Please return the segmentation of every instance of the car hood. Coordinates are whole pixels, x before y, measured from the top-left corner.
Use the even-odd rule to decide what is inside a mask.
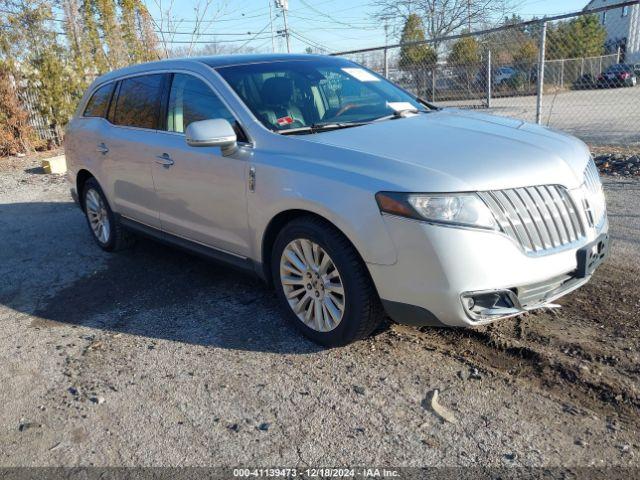
[[[589,151],[586,145],[574,137],[543,127],[512,119],[453,109],[446,109],[402,119],[383,121],[369,125],[296,137],[303,142],[320,144],[340,150],[331,153],[341,159],[344,167],[377,177],[406,190],[439,192],[452,191],[479,191],[558,183],[572,189],[583,183],[583,173],[589,158]]]

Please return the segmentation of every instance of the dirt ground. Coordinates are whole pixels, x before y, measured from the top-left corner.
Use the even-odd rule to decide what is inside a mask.
[[[94,245],[82,215],[70,199],[63,178],[40,173],[35,160],[20,159],[0,170],[0,466],[346,466],[350,465],[405,466],[640,466],[640,373],[638,313],[640,301],[640,180],[605,179],[613,244],[612,254],[588,285],[561,300],[562,309],[542,311],[480,328],[464,330],[388,326],[370,339],[340,349],[323,350],[298,336],[281,318],[273,293],[255,279],[143,239],[132,250],[109,256]],[[440,403],[453,414],[456,422],[447,422],[434,413],[429,399],[437,388]]]

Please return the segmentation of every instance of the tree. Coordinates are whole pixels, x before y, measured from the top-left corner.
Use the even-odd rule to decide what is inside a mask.
[[[513,55],[513,61],[516,66],[525,65],[529,65],[533,64],[537,62],[539,53],[539,49],[536,43],[532,40],[527,40],[521,44],[517,51]]]
[[[471,93],[473,81],[479,70],[480,54],[480,44],[474,37],[463,37],[456,41],[452,46],[448,58],[448,62],[453,65],[457,66],[458,74],[459,79],[464,83],[468,92]]]
[[[600,23],[599,18],[595,15],[585,15],[571,20],[567,22],[560,22],[554,26],[548,27],[548,32],[546,52],[546,58],[550,59],[573,58],[582,58],[603,55],[605,50],[605,43],[607,36],[606,30]]]
[[[22,75],[19,67],[25,53],[20,54],[20,48],[16,48],[17,39],[23,32],[19,30],[19,25],[14,14],[10,8],[16,6],[5,1],[0,1],[0,6],[6,13],[0,17],[0,156],[31,152],[33,147],[34,133],[28,122],[28,112],[21,100],[19,90],[22,83]]]
[[[191,36],[187,44],[185,56],[191,56],[194,50],[196,44],[201,37],[204,28],[203,24],[209,24],[220,16],[226,6],[226,0],[219,0],[214,11],[209,12],[215,0],[197,0],[193,8],[194,15],[194,19],[191,24],[190,31],[180,32]],[[160,42],[162,46],[165,57],[173,56],[171,51],[171,44],[178,33],[178,29],[185,21],[181,19],[176,19],[173,13],[174,0],[169,0],[165,3],[161,0],[152,0],[159,12],[159,19],[154,24],[160,32]]]
[[[62,0],[61,5],[64,17],[63,29],[66,34],[66,42],[67,46],[66,51],[62,54],[66,59],[67,63],[67,67],[70,71],[68,80],[67,93],[73,99],[79,99],[96,73],[96,61],[94,56],[91,51],[91,46],[85,30],[85,26],[83,20],[82,9],[79,0]]]
[[[417,44],[411,42],[425,42],[425,35],[420,19],[415,13],[408,17],[404,26],[400,41],[401,45],[399,67],[405,70],[410,70],[437,62],[437,55],[431,46],[425,43]]]
[[[532,42],[536,45],[539,44],[541,28],[539,23],[523,25],[524,19],[517,15],[513,15],[509,17],[505,17],[501,25],[503,28],[486,36],[484,43],[486,49],[491,51],[493,65],[511,65],[514,60],[514,54],[525,44]]]
[[[527,40],[522,43],[518,49],[513,55],[513,63],[518,72],[517,77],[512,79],[516,84],[520,83],[523,87],[530,88],[537,72],[536,66],[538,62],[539,50],[537,43],[533,40]]]
[[[124,42],[127,47],[128,60],[132,63],[139,63],[143,61],[144,54],[143,51],[143,46],[137,33],[136,18],[136,0],[118,0],[121,13],[121,28]]]
[[[161,58],[158,45],[158,38],[153,28],[153,20],[147,8],[142,2],[142,0],[136,0],[136,19],[138,32],[142,46],[142,61],[148,61],[157,60]]]
[[[0,156],[11,155],[18,153],[29,153],[32,149],[35,138],[35,133],[28,122],[28,114],[24,107],[19,100],[15,79],[7,62],[0,60]]]
[[[109,65],[111,69],[122,67],[128,64],[126,48],[123,39],[123,33],[120,28],[117,13],[115,0],[94,0],[98,23],[106,47],[108,52],[107,59]]]
[[[62,46],[55,42],[51,42],[32,58],[31,63],[35,73],[32,84],[37,87],[37,107],[43,117],[48,119],[50,128],[59,141],[62,137],[62,128],[71,117],[75,108],[78,92],[71,91],[73,72],[65,60]],[[75,99],[71,94],[76,93]]]
[[[12,69],[17,90],[28,91],[36,98],[34,106],[55,134],[57,139],[61,138],[61,127],[66,124],[75,106],[75,99],[69,95],[69,87],[74,82],[67,61],[66,46],[60,42],[51,21],[53,14],[51,3],[46,0],[5,0],[1,5],[4,11],[8,11],[7,18],[9,29],[8,39],[3,48],[4,59],[14,65]]]
[[[412,74],[415,82],[416,92],[418,95],[422,95],[425,87],[426,70],[429,66],[433,67],[437,61],[437,55],[435,50],[429,45],[425,43],[414,43],[426,41],[421,21],[418,15],[412,14],[407,19],[404,26],[401,38],[401,44],[399,64],[399,68]]]
[[[463,37],[456,41],[452,46],[448,58],[448,63],[459,65],[477,64],[480,60],[480,44],[474,37]]]
[[[82,0],[81,13],[84,37],[84,40],[89,49],[89,53],[92,59],[96,74],[101,74],[107,71],[108,60],[101,40],[97,22],[95,18],[96,12],[95,2],[92,0]]]
[[[438,51],[439,44],[438,39],[465,29],[469,31],[492,22],[492,18],[504,18],[505,14],[511,10],[515,0],[380,0],[373,0],[373,6],[377,8],[376,16],[382,20],[395,22],[397,27],[397,21],[406,23],[410,16],[417,16],[422,22],[423,29],[426,34],[427,38],[434,41],[434,48]]]

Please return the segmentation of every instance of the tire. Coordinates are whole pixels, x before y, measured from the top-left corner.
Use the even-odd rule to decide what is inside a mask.
[[[294,219],[282,229],[276,239],[272,250],[271,265],[273,281],[280,304],[288,321],[304,335],[316,343],[329,347],[343,346],[368,336],[379,326],[384,317],[384,311],[372,281],[364,264],[354,247],[344,235],[327,222],[311,216]],[[297,250],[300,254],[294,256],[309,268],[303,272],[299,262],[296,268],[288,256]],[[311,317],[305,321],[294,311],[294,304],[299,305],[306,296],[307,307],[300,310],[301,316]],[[310,253],[315,262],[306,262],[305,252]],[[308,279],[312,271],[319,274]],[[287,294],[294,295],[297,291],[297,295],[287,299]],[[337,310],[340,315],[338,320],[334,314]],[[317,303],[321,309],[316,310]]]
[[[93,238],[100,247],[105,251],[112,252],[124,249],[130,247],[133,243],[134,239],[131,234],[123,228],[111,209],[102,189],[95,178],[90,178],[84,183],[82,194],[82,205],[90,232]],[[103,228],[96,228],[96,222],[100,223]]]

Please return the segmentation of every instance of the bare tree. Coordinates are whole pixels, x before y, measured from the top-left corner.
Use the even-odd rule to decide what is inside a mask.
[[[161,0],[154,0],[154,3],[159,12],[159,19],[152,19],[152,21],[157,30],[162,48],[165,59],[170,56],[170,47],[174,40],[177,32],[180,25],[181,21],[176,21],[173,15],[173,10],[174,0],[170,0],[166,3]]]
[[[185,52],[187,56],[191,56],[195,46],[208,26],[211,26],[220,15],[226,9],[226,0],[197,0],[193,8],[194,14],[194,19],[190,20],[188,30],[184,31],[179,31],[180,26],[188,24],[185,20],[176,18],[173,11],[174,5],[174,0],[169,0],[165,2],[162,0],[153,0],[159,12],[159,19],[153,21],[158,32],[164,55],[167,58],[171,56],[172,45],[176,43],[176,35],[185,34],[189,35],[189,40],[184,41],[180,39],[181,45],[180,50]]]
[[[422,21],[427,40],[435,39],[465,30],[471,30],[495,21],[499,21],[514,8],[515,0],[373,0],[372,5],[377,9],[376,17],[385,21],[390,21],[396,32],[400,32],[403,25],[412,14],[418,15]]]

